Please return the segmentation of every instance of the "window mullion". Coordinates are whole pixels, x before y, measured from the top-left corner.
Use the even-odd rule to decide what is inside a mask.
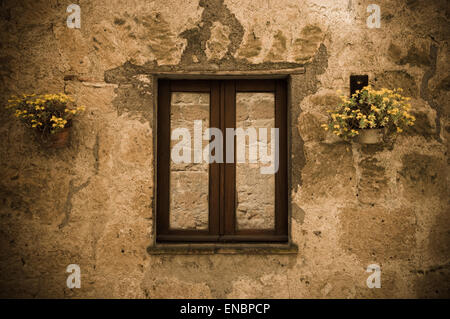
[[[221,210],[220,191],[221,187],[220,182],[221,168],[221,164],[215,162],[210,164],[209,165],[210,172],[209,185],[209,233],[212,235],[220,235],[220,214]],[[220,117],[221,107],[220,81],[211,81],[210,106],[210,127],[221,127]]]
[[[236,190],[236,169],[235,165],[236,159],[231,163],[224,163],[224,179],[223,183],[224,189],[224,235],[233,235],[235,232],[235,202],[236,198],[235,194]],[[235,149],[235,137],[233,136],[234,141],[227,141],[226,136],[226,129],[231,128],[235,129],[236,125],[236,101],[235,80],[229,80],[224,83],[224,101],[223,108],[224,120],[223,122],[224,126],[222,130],[224,135],[224,159],[226,159],[226,147],[227,143],[233,143]],[[234,151],[235,155],[236,158],[236,152]]]

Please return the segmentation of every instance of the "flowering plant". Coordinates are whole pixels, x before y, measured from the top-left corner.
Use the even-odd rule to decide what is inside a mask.
[[[329,130],[346,140],[359,135],[360,129],[375,128],[392,128],[401,133],[406,127],[414,125],[415,117],[409,113],[411,106],[409,102],[410,98],[401,95],[402,89],[400,88],[392,90],[384,88],[380,90],[374,90],[370,85],[365,87],[360,91],[356,91],[351,97],[341,96],[341,101],[336,110],[329,110],[330,118],[327,124],[321,125],[325,130]]]
[[[86,108],[82,106],[77,107],[73,105],[74,99],[62,93],[58,94],[45,94],[41,95],[31,94],[24,94],[20,96],[13,95],[8,101],[6,108],[13,110],[15,116],[21,120],[26,126],[34,129],[43,134],[53,134],[58,132],[65,128],[70,126],[72,117]]]

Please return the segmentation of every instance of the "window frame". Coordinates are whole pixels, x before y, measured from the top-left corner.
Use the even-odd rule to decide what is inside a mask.
[[[224,79],[200,80],[182,80],[158,79],[157,117],[157,176],[156,199],[156,243],[207,243],[288,242],[288,178],[287,155],[288,151],[287,138],[287,84],[285,79],[232,80]],[[279,168],[275,175],[275,228],[270,230],[246,229],[236,230],[236,163],[209,163],[209,192],[208,196],[209,204],[208,220],[209,224],[207,230],[192,230],[170,229],[170,112],[172,92],[187,92],[210,93],[210,127],[216,127],[225,132],[225,128],[236,128],[236,93],[241,92],[269,92],[274,94],[275,100],[275,127],[279,129]],[[223,154],[225,160],[226,134],[223,134],[224,147]]]

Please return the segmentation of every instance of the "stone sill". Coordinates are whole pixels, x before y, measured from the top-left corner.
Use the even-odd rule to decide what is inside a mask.
[[[159,243],[154,246],[149,246],[146,251],[151,255],[200,255],[223,254],[229,254],[234,255],[238,254],[253,255],[273,255],[296,254],[298,253],[298,249],[297,245],[291,243],[285,244],[269,244],[271,243],[263,244],[163,244]]]

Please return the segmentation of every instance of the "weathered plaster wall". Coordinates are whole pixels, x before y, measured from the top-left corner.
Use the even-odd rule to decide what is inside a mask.
[[[275,0],[126,1],[111,0],[81,1],[82,29],[69,29],[65,26],[67,1],[0,1],[1,22],[0,91],[2,102],[12,93],[66,92],[74,95],[78,103],[86,105],[89,109],[75,122],[70,147],[59,150],[43,149],[22,126],[0,109],[0,296],[5,297],[149,297],[450,297],[450,227],[448,199],[449,83],[449,9],[446,1],[380,0],[382,19],[380,29],[368,29],[365,22],[368,0]],[[149,255],[145,249],[153,242],[154,150],[154,98],[155,80],[151,74],[158,71],[233,70],[263,70],[303,66],[307,73],[292,75],[290,85],[292,239],[299,247],[298,255],[217,255],[163,256]],[[412,96],[418,122],[411,130],[378,146],[364,146],[341,142],[328,136],[319,127],[326,119],[326,111],[337,102],[337,88],[348,92],[349,74],[369,74],[372,85],[401,87]],[[367,289],[365,268],[373,262],[382,266],[382,289]],[[71,290],[66,287],[66,266],[73,263],[81,266],[83,288]]]

